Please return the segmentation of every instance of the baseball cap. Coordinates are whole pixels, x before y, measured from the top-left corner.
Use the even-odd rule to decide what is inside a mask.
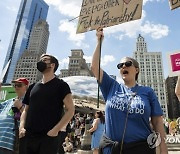
[[[29,83],[29,81],[25,78],[19,78],[17,79],[12,81],[12,83],[18,83],[16,82],[20,83],[24,83],[26,85],[30,84]]]

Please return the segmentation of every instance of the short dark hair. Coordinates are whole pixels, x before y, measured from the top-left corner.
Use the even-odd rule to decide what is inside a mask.
[[[58,68],[59,64],[59,63],[57,59],[53,56],[49,54],[43,54],[43,56],[42,54],[40,58],[42,58],[46,56],[50,57],[50,62],[55,64],[54,71],[55,73]]]

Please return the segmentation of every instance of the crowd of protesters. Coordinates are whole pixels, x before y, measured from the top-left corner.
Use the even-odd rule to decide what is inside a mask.
[[[88,114],[82,113],[77,112],[73,117],[71,121],[70,122],[70,128],[67,129],[67,136],[63,144],[64,152],[70,152],[75,151],[81,147],[81,140],[83,137],[85,130],[85,120],[88,119],[90,124],[93,124],[93,120],[95,119],[95,113],[92,113],[92,112]],[[164,128],[166,132],[167,135],[177,136],[175,135],[180,134],[180,116],[179,118],[172,120],[164,118],[163,124],[164,122]]]
[[[87,114],[81,113],[79,113],[79,112],[75,114],[70,122],[70,128],[68,131],[67,129],[68,133],[68,134],[63,145],[64,146],[64,150],[65,152],[69,151],[67,152],[75,151],[75,150],[80,148],[81,144],[81,138],[82,138],[85,131],[85,120],[88,119],[89,119],[89,122],[91,125],[94,119],[94,113]],[[69,148],[66,147],[69,145]]]
[[[96,118],[95,116],[96,114],[92,112],[88,113],[81,113],[77,112],[73,117],[71,121],[70,122],[70,128],[67,129],[68,134],[67,135],[63,144],[64,150],[64,152],[69,152],[76,151],[76,150],[81,148],[81,139],[82,139],[85,132],[85,121],[88,120],[89,124],[91,124],[93,128],[93,120],[94,122]],[[92,136],[92,133],[91,134]]]
[[[35,87],[33,92],[32,89],[33,89],[32,85],[28,88],[29,83],[27,79],[22,78],[12,81],[14,87],[17,94],[16,98],[8,100],[0,104],[0,135],[0,150],[2,154],[9,153],[17,153],[22,154],[20,153],[26,154],[24,152],[24,148],[21,148],[24,142],[23,138],[26,137],[26,145],[28,150],[27,154],[37,153],[39,150],[37,145],[44,141],[42,148],[39,153],[47,154],[52,153],[52,148],[54,151],[53,153],[57,153],[57,149],[59,148],[59,154],[75,151],[81,147],[81,140],[85,132],[85,125],[87,118],[92,126],[87,132],[91,133],[95,132],[100,123],[101,135],[104,131],[104,124],[105,120],[104,117],[101,117],[102,112],[86,113],[79,113],[74,114],[74,106],[71,95],[71,91],[67,83],[59,80],[54,74],[59,64],[58,63],[56,58],[50,55],[42,55],[40,60],[37,64],[37,69],[42,72],[43,76],[42,82],[39,82],[33,85]],[[57,96],[55,103],[59,104],[59,94],[49,90],[49,85],[45,94],[41,86],[52,84],[51,85],[52,90],[58,82],[60,89],[54,91],[63,91],[63,94],[61,98],[61,108],[57,108],[58,116],[55,115],[56,108],[53,108],[53,110],[47,114],[47,109],[49,110],[51,106],[48,102],[51,102],[50,91]],[[164,126],[166,133],[175,136],[180,133],[180,117],[175,120],[168,120],[164,118]],[[10,142],[3,139],[7,138],[3,133],[5,128],[13,128],[5,131],[8,133],[12,130],[12,143],[10,148],[9,146],[5,147],[4,144],[5,142],[9,144]],[[100,137],[98,143],[94,142],[91,142],[91,147],[94,154],[98,153],[99,145],[101,136]],[[180,77],[179,77],[176,85],[175,92],[180,101]],[[117,67],[121,68],[125,66],[130,67],[134,63],[123,62],[121,67],[119,63]],[[39,104],[38,108],[36,102],[47,102],[49,105],[44,108],[44,112],[42,112],[42,107],[45,104]],[[9,123],[13,123],[8,127],[4,127],[3,124],[8,122],[6,120],[7,118],[11,120]],[[39,123],[39,121],[42,121],[42,116],[44,120],[44,126],[47,126],[46,131]],[[19,115],[18,124],[16,117],[17,113],[13,110],[14,106],[18,111]],[[33,110],[28,105],[33,105],[31,101],[32,94],[34,94],[33,101],[34,105]],[[41,87],[40,92],[41,90],[41,101],[39,101],[39,92],[37,98],[37,91]],[[16,136],[18,141],[20,145],[14,146],[15,144],[14,140],[15,140],[14,136]],[[39,109],[36,116],[34,113],[34,108]],[[56,119],[50,127],[49,125],[52,120]],[[55,143],[57,144],[53,144],[52,139],[56,138]],[[18,128],[20,116],[21,115],[20,127]],[[27,119],[25,115],[28,113],[30,115]],[[36,138],[36,142],[32,143],[32,138],[35,142],[34,137]],[[66,87],[66,92],[64,92],[63,86]],[[30,108],[32,112],[27,112]],[[16,135],[14,130],[18,130]],[[50,147],[49,142],[53,145]],[[52,113],[54,113],[54,117],[52,117]],[[0,84],[0,90],[1,88],[1,82]],[[34,121],[37,123],[34,125]],[[44,134],[40,134],[44,131]],[[42,138],[43,135],[46,138]],[[17,149],[13,148],[17,146]],[[37,127],[38,123],[40,125]],[[41,114],[44,113],[44,116]],[[3,111],[7,111],[6,113]],[[23,152],[19,152],[22,150]],[[47,118],[49,121],[48,123]],[[48,129],[53,128],[50,130]],[[20,139],[19,141],[18,136]]]

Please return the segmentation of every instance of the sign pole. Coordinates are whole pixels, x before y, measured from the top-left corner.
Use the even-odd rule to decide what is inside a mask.
[[[100,97],[99,99],[100,88],[99,83],[100,85],[100,70],[101,66],[100,68],[101,60],[101,53],[102,39],[102,35],[100,38],[100,45],[99,49],[100,47],[99,52],[99,63],[98,70],[99,68],[98,75],[98,82],[97,80],[98,86],[98,90],[97,103],[97,108],[99,108],[99,103]]]

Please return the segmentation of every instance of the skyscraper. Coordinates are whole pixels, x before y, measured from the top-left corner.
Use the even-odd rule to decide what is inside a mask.
[[[48,42],[49,34],[49,27],[48,23],[44,20],[40,19],[33,27],[31,35],[28,49],[24,51],[22,55],[20,58],[17,63],[14,75],[14,80],[20,77],[24,77],[28,79],[30,83],[34,83],[38,81],[42,78],[42,73],[40,73],[37,69],[37,61],[39,61],[41,55],[45,53],[46,53],[47,46]]]
[[[136,44],[136,51],[132,54],[134,54],[133,57],[139,62],[140,66],[140,72],[138,78],[138,83],[141,85],[149,86],[149,87],[153,88],[156,93],[165,117],[168,117],[167,102],[166,98],[165,83],[163,75],[162,56],[161,52],[148,52],[147,49],[147,45],[143,37],[139,34]]]
[[[5,68],[9,63],[9,65],[3,80],[3,83],[11,83],[12,80],[15,72],[16,64],[23,52],[28,48],[30,36],[32,29],[35,23],[40,19],[46,20],[49,6],[42,0],[22,0],[20,6],[16,20],[10,43],[8,49],[3,68]]]

